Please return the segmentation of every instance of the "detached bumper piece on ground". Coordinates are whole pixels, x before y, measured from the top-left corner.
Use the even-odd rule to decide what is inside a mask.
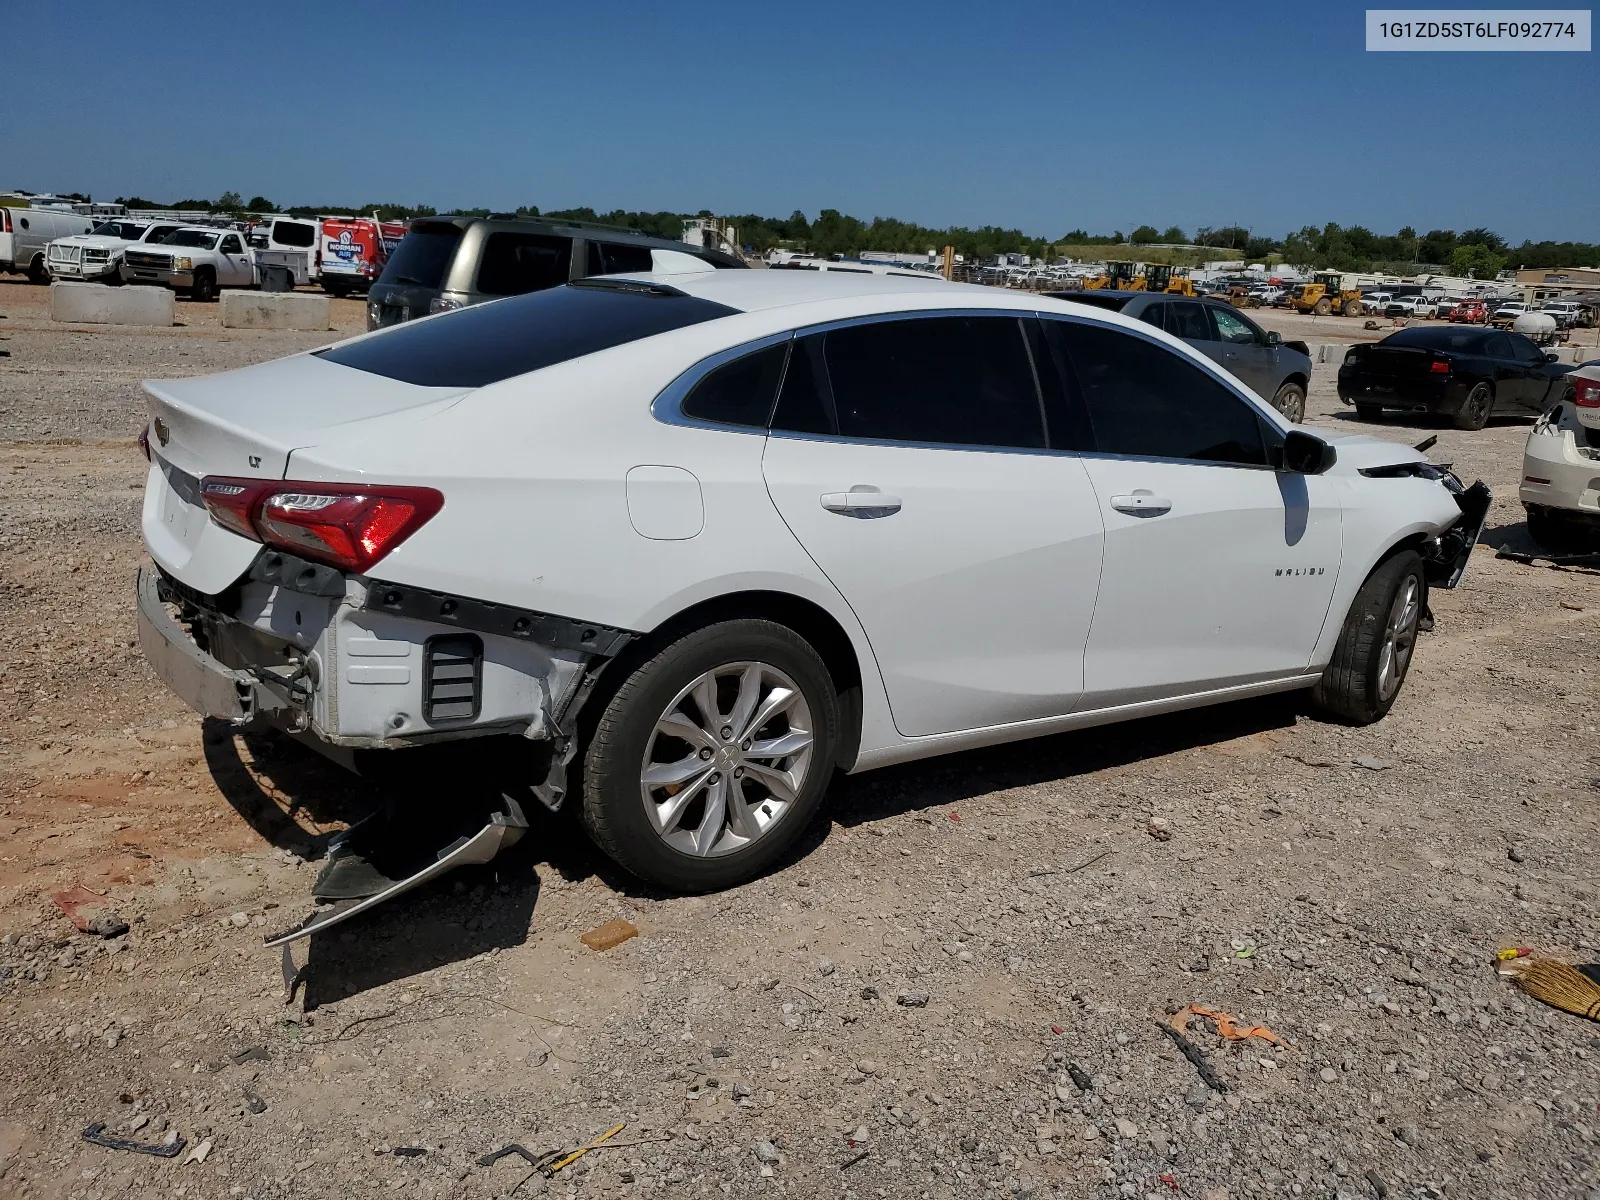
[[[418,845],[427,845],[431,840],[410,821],[400,830],[389,812],[377,814],[340,835],[329,845],[327,861],[312,890],[316,899],[334,902],[294,927],[269,936],[265,945],[275,948],[326,930],[462,866],[485,864],[519,840],[529,825],[519,805],[508,796],[501,798],[505,808],[489,813],[485,823],[475,833],[461,832],[430,857],[416,854]],[[466,822],[468,830],[476,821],[458,816],[445,819],[444,833]]]

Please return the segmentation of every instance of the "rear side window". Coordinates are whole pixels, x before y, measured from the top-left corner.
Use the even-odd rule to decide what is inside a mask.
[[[440,287],[462,237],[462,230],[452,223],[415,224],[405,235],[390,257],[381,278],[382,282],[436,289]]]
[[[879,322],[829,331],[825,336],[824,355],[833,397],[839,436],[848,438],[1015,448],[1044,448],[1044,421],[1020,319],[998,317],[940,317]]]
[[[561,285],[569,280],[572,243],[570,238],[503,232],[490,234],[485,243],[479,268],[477,291],[491,295],[520,295]]]
[[[682,403],[681,410],[685,416],[718,423],[765,428],[771,413],[790,343],[785,341],[723,364],[711,371],[691,390]]]
[[[294,222],[276,222],[273,227],[271,239],[274,244],[299,248],[312,246],[315,242],[316,228],[310,224]]]
[[[773,431],[825,435],[833,433],[833,423],[819,383],[825,369],[822,363],[822,335],[814,335],[795,342],[790,356],[771,424]]]
[[[428,320],[404,324],[382,334],[317,353],[329,361],[415,385],[438,387],[479,387],[664,332],[731,315],[737,310],[660,286],[621,287],[581,283],[470,307]]]
[[[1216,340],[1208,320],[1205,306],[1197,303],[1180,301],[1167,304],[1168,313],[1166,331],[1177,338],[1194,341],[1209,341]]]
[[[1052,322],[1062,341],[1098,453],[1254,466],[1268,465],[1260,421],[1253,409],[1213,378],[1168,349],[1115,329],[1068,322]]]
[[[587,275],[596,275],[650,272],[653,268],[651,250],[647,247],[624,244],[603,243],[590,241],[588,245],[587,258]]]

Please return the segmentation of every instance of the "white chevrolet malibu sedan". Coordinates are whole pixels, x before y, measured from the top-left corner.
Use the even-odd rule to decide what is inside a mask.
[[[523,738],[544,749],[526,791],[553,809],[571,803],[603,851],[636,875],[673,890],[714,890],[762,872],[810,822],[834,774],[1271,692],[1308,689],[1318,709],[1345,722],[1375,722],[1393,705],[1428,617],[1428,587],[1455,585],[1481,528],[1489,498],[1409,448],[1363,436],[1322,437],[1290,424],[1214,363],[1152,326],[1072,303],[924,278],[835,273],[721,272],[598,278],[419,321],[278,361],[202,378],[151,382],[144,534],[153,563],[138,580],[142,643],[154,669],[203,715],[275,724],[339,756],[473,737]]]

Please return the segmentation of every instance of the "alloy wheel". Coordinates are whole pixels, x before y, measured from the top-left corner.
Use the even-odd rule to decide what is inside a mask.
[[[641,798],[652,827],[665,843],[683,853],[701,857],[718,857],[737,852],[765,836],[786,816],[804,787],[811,767],[814,736],[811,711],[798,685],[785,672],[763,662],[733,662],[708,670],[682,688],[658,719],[646,746],[640,777]]]
[[[1380,699],[1386,702],[1394,696],[1405,676],[1414,647],[1421,613],[1420,585],[1415,575],[1406,575],[1391,606],[1384,634],[1384,641],[1380,656],[1377,686]]]

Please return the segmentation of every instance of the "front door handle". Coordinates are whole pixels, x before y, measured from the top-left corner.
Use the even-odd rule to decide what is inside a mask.
[[[1170,499],[1157,496],[1147,490],[1139,489],[1128,495],[1112,496],[1109,503],[1116,511],[1140,517],[1150,517],[1160,515],[1170,511],[1173,506]]]
[[[900,511],[902,504],[900,498],[885,493],[869,485],[855,485],[849,491],[823,494],[820,499],[822,507],[827,511],[860,519],[871,519],[889,516]]]

